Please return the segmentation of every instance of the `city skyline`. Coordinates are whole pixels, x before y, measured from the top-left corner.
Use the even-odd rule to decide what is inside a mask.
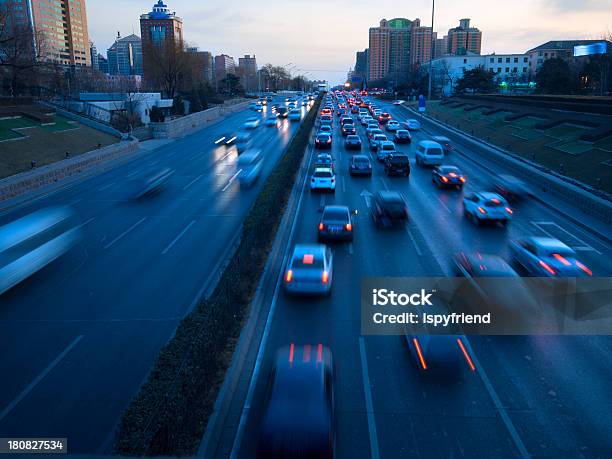
[[[416,0],[410,9],[404,3],[394,0],[381,0],[374,9],[365,2],[338,0],[338,11],[348,11],[342,5],[351,6],[351,20],[335,17],[341,27],[331,27],[331,22],[321,16],[322,1],[288,4],[274,0],[256,0],[245,5],[236,0],[227,0],[225,10],[186,0],[168,0],[168,8],[184,19],[184,35],[187,42],[215,55],[227,54],[235,58],[247,54],[256,54],[260,65],[270,62],[276,65],[294,64],[294,73],[308,73],[312,79],[324,79],[335,85],[344,81],[347,71],[354,66],[355,51],[368,48],[368,30],[384,18],[404,17],[413,20],[420,17],[422,26],[429,26],[431,21],[431,1]],[[460,18],[471,18],[483,33],[482,53],[510,53],[523,52],[544,42],[557,39],[597,39],[612,28],[612,14],[605,1],[593,0],[580,5],[562,0],[544,0],[535,3],[524,0],[514,1],[512,10],[500,12],[499,6],[482,0],[475,0],[461,4],[437,2],[434,29],[440,37],[457,24]],[[139,32],[138,21],[140,14],[150,10],[153,0],[118,0],[112,5],[124,12],[119,18],[108,14],[107,4],[101,0],[88,0],[90,38],[101,51],[112,45],[117,29],[124,36]],[[310,46],[305,47],[301,38],[304,32],[308,33]]]

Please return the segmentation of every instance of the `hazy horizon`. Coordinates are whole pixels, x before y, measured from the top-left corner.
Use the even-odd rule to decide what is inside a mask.
[[[355,65],[355,51],[366,49],[368,45],[368,28],[378,25],[381,18],[404,17],[410,19],[420,18],[422,25],[429,26],[431,22],[431,1],[415,0],[408,9],[405,1],[381,0],[374,6],[365,0],[307,1],[253,0],[246,5],[238,0],[225,0],[224,7],[207,5],[195,0],[166,0],[168,7],[183,19],[185,41],[215,55],[225,53],[237,59],[245,54],[256,55],[259,67],[269,62],[275,65],[295,64],[294,73],[307,73],[309,78],[328,80],[332,85],[343,82],[349,69]],[[470,18],[472,25],[483,31],[482,53],[520,53],[547,41],[558,39],[597,39],[612,28],[612,10],[606,0],[587,0],[580,3],[567,0],[515,0],[510,8],[501,8],[493,2],[482,0],[469,0],[461,3],[437,0],[434,29],[440,38],[462,18]],[[134,33],[140,36],[139,21],[140,14],[150,11],[155,2],[151,0],[116,0],[112,2],[113,9],[109,12],[108,1],[86,0],[90,39],[95,43],[99,52],[104,55],[114,41],[118,31],[124,36]]]

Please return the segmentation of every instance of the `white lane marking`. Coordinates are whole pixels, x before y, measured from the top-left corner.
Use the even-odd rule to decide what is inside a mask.
[[[142,171],[139,169],[136,170],[126,175],[126,178],[129,178],[136,175],[140,173]]]
[[[224,140],[225,140],[226,137],[224,136],[218,139],[214,142],[216,145],[220,143]]]
[[[220,158],[218,162],[221,162],[226,159],[229,155],[233,153],[233,150],[230,150],[230,151],[226,153],[223,157]]]
[[[354,249],[352,241],[350,244],[349,242],[348,249],[350,255],[351,253],[351,256],[354,252]]]
[[[373,407],[372,397],[366,356],[364,338],[359,336],[359,342],[361,361],[363,383],[365,396],[368,426],[370,441],[370,457],[373,459],[379,459],[379,454],[378,443],[375,419]]]
[[[529,454],[525,446],[500,399],[488,377],[483,367],[480,363],[467,337],[463,337],[462,341],[463,341],[477,369],[482,381],[502,419],[502,420],[522,458],[528,458]]]
[[[419,257],[420,257],[423,255],[421,250],[419,246],[416,241],[416,240],[409,227],[410,226],[406,226],[406,232],[408,233],[409,237],[411,240]]]
[[[389,190],[388,184],[386,183],[385,179],[381,177],[380,180],[386,190]]]
[[[452,214],[452,212],[450,208],[441,200],[443,199],[438,198],[438,200],[442,206],[446,209],[449,214]]]
[[[68,207],[72,207],[83,200],[84,199],[80,198],[78,199],[77,199],[68,203]]]
[[[134,229],[147,219],[147,217],[143,217],[143,218],[134,224],[114,239],[110,242],[104,246],[104,249],[108,249]]]
[[[79,335],[32,381],[27,387],[4,408],[0,414],[0,421],[10,413],[47,375],[78,343],[83,337],[83,335]]]
[[[346,192],[345,181],[343,176],[342,175],[340,179],[341,181],[343,194],[344,193]]]
[[[110,188],[111,187],[116,183],[114,182],[112,182],[99,188],[97,191],[100,192]]]
[[[192,220],[175,238],[162,252],[162,255],[165,255],[180,239],[189,229],[192,225],[196,223],[196,221]]]
[[[83,223],[77,226],[77,228],[82,228],[89,224],[90,223],[95,219],[95,217],[91,217]]]
[[[242,169],[240,169],[230,178],[228,182],[222,190],[223,192],[227,190],[231,185],[236,178],[242,171]]]
[[[203,175],[199,175],[183,187],[183,191],[187,190],[187,189],[197,181],[203,177]]]
[[[320,208],[324,208],[325,206],[326,199],[326,195],[325,194],[321,194],[320,199]]]
[[[578,247],[568,242],[564,241],[567,245],[576,250],[587,251],[595,251],[599,256],[603,254],[588,244],[584,241],[568,231],[554,222],[546,221],[542,222],[538,222],[532,221],[531,223],[538,228],[543,232],[553,238],[559,239],[559,237],[552,234],[543,227],[546,226],[552,226],[566,234],[571,238],[572,238],[580,244]]]
[[[230,459],[237,459],[240,449],[248,416],[254,395],[256,383],[258,381],[265,350],[275,311],[281,283],[283,278],[283,272],[281,271],[276,283],[273,297],[266,321],[255,364],[249,385],[249,387],[232,447],[230,455]],[[301,207],[305,189],[309,175],[306,173],[302,184],[302,188],[293,221],[288,241],[292,242]],[[283,269],[286,265],[291,245],[289,243],[286,247],[282,265]],[[307,170],[309,170],[312,162],[313,151],[311,149]]]

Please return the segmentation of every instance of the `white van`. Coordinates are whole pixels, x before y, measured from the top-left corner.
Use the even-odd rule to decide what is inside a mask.
[[[442,164],[444,158],[444,154],[442,146],[436,142],[428,140],[420,141],[417,147],[415,156],[417,165],[422,166],[437,166]]]

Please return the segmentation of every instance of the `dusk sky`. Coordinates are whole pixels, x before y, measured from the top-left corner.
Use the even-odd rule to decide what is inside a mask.
[[[246,54],[255,54],[259,65],[270,63],[277,65],[293,64],[310,78],[323,78],[334,84],[343,82],[347,72],[354,64],[356,51],[368,47],[368,28],[377,25],[381,18],[404,17],[410,19],[420,18],[423,26],[431,23],[431,2],[424,0],[262,0],[227,0],[211,3],[198,0],[166,0],[169,8],[183,18],[185,39],[199,48],[216,54],[225,53],[237,58]],[[471,23],[483,32],[482,52],[513,53],[523,52],[546,41],[556,39],[597,39],[612,28],[612,10],[609,0],[528,0],[497,1],[485,0],[438,0],[436,4],[435,29],[440,37],[450,28],[457,25],[460,18],[471,18]],[[123,37],[134,32],[139,35],[139,14],[151,10],[154,0],[87,0],[90,39],[96,43],[99,52],[105,54],[119,30]]]

